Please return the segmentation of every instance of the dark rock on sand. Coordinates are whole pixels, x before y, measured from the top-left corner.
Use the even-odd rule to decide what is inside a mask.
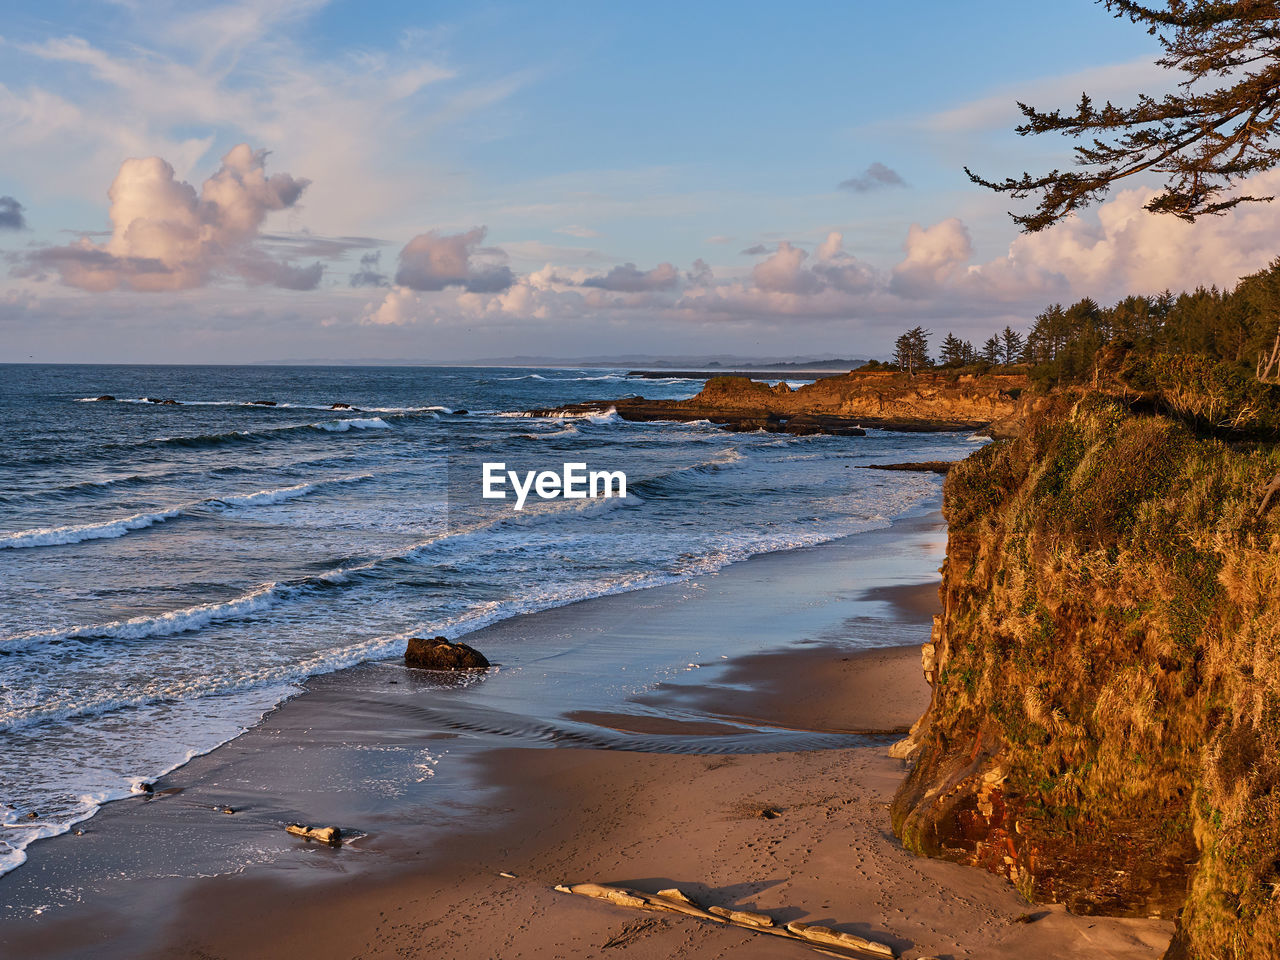
[[[415,637],[408,640],[405,656],[406,666],[435,670],[458,670],[487,668],[490,664],[483,654],[467,644],[461,642],[453,643],[442,637],[428,639]]]

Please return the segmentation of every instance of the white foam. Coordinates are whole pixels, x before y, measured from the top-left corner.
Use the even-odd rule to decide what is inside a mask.
[[[150,513],[140,513],[114,520],[97,523],[40,528],[12,533],[0,537],[0,549],[11,549],[72,544],[89,540],[120,537],[132,531],[144,529],[177,516],[185,510],[185,505],[169,509]]]
[[[262,611],[273,605],[288,587],[274,581],[231,600],[219,603],[210,602],[151,616],[146,615],[100,624],[79,625],[57,630],[31,631],[0,637],[0,651],[13,652],[28,649],[39,644],[74,639],[98,638],[134,640],[157,635],[168,635],[198,629],[214,621]]]
[[[353,429],[391,429],[390,425],[380,417],[373,418],[359,418],[315,424],[318,428],[331,432],[343,432]]]
[[[232,495],[191,502],[149,513],[140,513],[113,520],[95,523],[31,529],[0,536],[0,549],[12,549],[73,544],[97,539],[118,538],[130,532],[147,528],[184,514],[204,505],[251,506],[275,504],[307,495],[328,485],[361,481],[372,478],[368,473],[349,477],[336,478],[240,495]]]

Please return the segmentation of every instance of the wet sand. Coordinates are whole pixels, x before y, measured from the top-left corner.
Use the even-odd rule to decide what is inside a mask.
[[[917,646],[928,637],[940,550],[940,518],[932,516],[823,547],[749,560],[706,580],[583,603],[497,625],[467,638],[482,649],[545,651],[510,657],[484,681],[458,682],[382,663],[320,678],[249,733],[165,778],[157,798],[110,804],[79,837],[57,838],[0,883],[0,903],[71,892],[37,917],[0,921],[0,953],[17,957],[287,958],[410,957],[795,957],[814,954],[801,945],[687,919],[652,915],[554,892],[554,884],[593,881],[656,889],[676,884],[705,903],[766,911],[781,921],[805,919],[890,943],[904,956],[1159,958],[1172,930],[1162,922],[1072,917],[1060,908],[1030,907],[1006,882],[970,869],[911,857],[888,832],[887,805],[906,768],[885,753],[895,736],[866,734],[909,727],[928,701]],[[355,843],[335,850],[292,839],[281,826],[294,818],[356,830]],[[702,655],[682,669],[655,670],[675,649]],[[617,671],[602,686],[591,673],[593,657]],[[424,775],[413,783],[404,777],[416,762]]]

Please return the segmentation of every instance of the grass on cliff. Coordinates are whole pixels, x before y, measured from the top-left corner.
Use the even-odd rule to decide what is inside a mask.
[[[1272,444],[1228,442],[1164,416],[1136,416],[1119,400],[1093,392],[1057,398],[1018,441],[991,445],[951,471],[945,505],[953,544],[969,544],[948,560],[945,656],[931,713],[936,743],[963,744],[994,723],[1009,776],[1008,791],[1024,811],[1023,847],[1051,846],[1067,859],[1125,847],[1170,861],[1141,882],[1179,886],[1180,850],[1196,861],[1181,928],[1196,957],[1280,957],[1280,506],[1259,517],[1260,487],[1280,470],[1280,454]],[[1255,422],[1275,412],[1253,411]],[[1207,420],[1223,419],[1211,405]]]

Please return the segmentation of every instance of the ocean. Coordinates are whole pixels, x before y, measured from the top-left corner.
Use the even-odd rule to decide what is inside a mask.
[[[859,438],[728,433],[708,423],[627,423],[615,416],[529,418],[524,409],[639,393],[654,399],[691,396],[702,381],[629,379],[622,371],[444,367],[74,366],[0,365],[0,874],[40,854],[32,842],[64,832],[102,807],[238,735],[314,676],[364,662],[399,658],[409,635],[458,637],[497,621],[598,596],[700,577],[753,555],[812,545],[887,525],[938,493],[938,476],[856,469],[877,462],[959,459],[978,442],[965,434],[897,434],[874,430]],[[481,500],[475,463],[486,460],[559,471],[565,461],[627,473],[627,497],[607,500],[532,499],[517,513],[509,501]]]

